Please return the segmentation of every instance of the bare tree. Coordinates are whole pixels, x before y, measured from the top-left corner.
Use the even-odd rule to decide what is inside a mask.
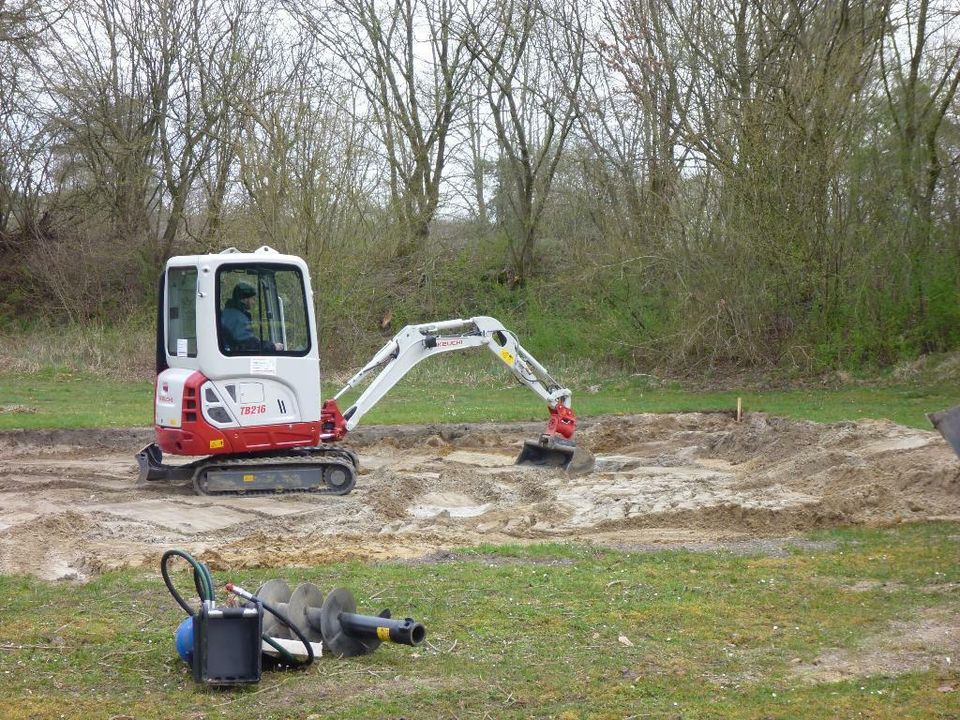
[[[602,164],[615,174],[605,183],[622,215],[644,237],[636,239],[646,245],[661,245],[665,242],[668,220],[688,150],[684,145],[681,125],[675,120],[689,113],[691,87],[678,67],[677,46],[670,39],[676,30],[669,12],[663,4],[649,0],[616,0],[603,2],[595,51],[603,65],[585,79],[582,101],[587,107],[581,114],[581,131]]]
[[[321,44],[339,58],[352,80],[361,89],[374,118],[389,171],[389,195],[392,208],[408,240],[398,250],[404,255],[418,248],[429,235],[429,226],[436,213],[449,152],[448,136],[459,109],[461,91],[467,74],[466,54],[456,29],[454,0],[336,0],[331,3],[306,5],[288,3],[289,9],[306,24]]]
[[[472,10],[468,18],[470,48],[485,90],[492,125],[498,142],[500,177],[498,220],[507,230],[509,259],[514,283],[522,283],[536,271],[538,229],[564,148],[577,116],[575,100],[583,74],[584,36],[577,5],[559,2],[551,6],[542,1],[493,0]]]
[[[22,236],[36,232],[40,216],[39,200],[48,180],[48,157],[42,124],[38,119],[37,101],[40,91],[36,78],[34,59],[46,41],[45,34],[57,16],[48,12],[38,0],[0,0],[0,237],[7,236],[16,228]]]
[[[53,98],[58,105],[54,120],[62,127],[65,169],[88,208],[100,207],[116,235],[143,239],[153,264],[168,258],[184,222],[188,201],[201,173],[213,153],[228,109],[242,84],[238,79],[249,69],[237,47],[255,20],[246,0],[192,0],[186,4],[168,0],[145,4],[129,0],[87,0],[76,12],[69,27],[60,34],[56,64],[47,69]]]
[[[495,163],[490,158],[489,150],[492,143],[488,137],[484,108],[486,107],[485,92],[475,78],[467,85],[464,117],[467,143],[469,150],[469,159],[470,189],[472,193],[472,204],[477,222],[482,230],[488,228],[490,223],[488,208],[489,203],[487,181],[488,176],[495,167]]]
[[[907,196],[911,212],[918,222],[910,224],[915,234],[914,243],[924,243],[929,237],[933,198],[943,169],[943,156],[937,144],[941,129],[960,85],[960,12],[953,3],[927,0],[908,0],[902,3],[891,4],[889,10],[890,31],[885,34],[883,51],[880,56],[884,91],[897,139],[901,180]]]
[[[844,224],[849,216],[837,209],[847,189],[846,169],[864,137],[863,121],[883,23],[884,1],[827,3],[816,0],[681,0],[665,5],[625,0],[614,13],[627,19],[627,28],[613,44],[615,67],[623,73],[640,109],[655,128],[649,143],[656,164],[647,171],[675,188],[680,181],[691,191],[680,228],[683,238],[696,228],[696,245],[681,262],[691,318],[713,317],[710,333],[702,327],[685,335],[694,344],[705,340],[724,354],[746,353],[760,363],[783,351],[783,344],[811,311],[830,315],[842,301],[847,263],[855,256]],[[678,175],[675,163],[688,147],[702,168],[697,175]],[[704,220],[688,213],[695,208],[710,215]]]
[[[314,267],[322,267],[321,261],[330,249],[342,251],[349,241],[355,239],[353,229],[365,218],[366,200],[372,193],[369,149],[362,143],[367,127],[362,114],[350,106],[351,98],[338,90],[333,74],[316,59],[321,55],[310,41],[297,44],[290,56],[284,56],[278,48],[271,54],[271,64],[263,70],[241,114],[240,179],[264,233],[274,245],[303,256]]]

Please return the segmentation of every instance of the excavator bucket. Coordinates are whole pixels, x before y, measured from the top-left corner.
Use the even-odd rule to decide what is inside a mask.
[[[946,440],[950,443],[956,454],[960,457],[960,405],[951,409],[927,414],[928,419]]]
[[[520,465],[563,469],[572,474],[583,474],[591,471],[595,464],[595,458],[589,451],[583,448],[578,448],[574,442],[556,436],[544,434],[536,440],[526,440],[515,464]]]

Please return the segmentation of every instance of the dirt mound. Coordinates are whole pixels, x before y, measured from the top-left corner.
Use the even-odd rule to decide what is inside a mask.
[[[476,543],[576,539],[621,546],[749,540],[789,536],[809,529],[852,524],[886,524],[954,515],[960,499],[960,462],[939,435],[880,421],[822,424],[750,414],[741,422],[719,412],[593,418],[582,424],[578,441],[598,456],[594,472],[581,476],[512,465],[524,439],[539,433],[540,423],[369,427],[351,434],[349,444],[361,454],[362,470],[355,491],[344,497],[297,495],[220,498],[196,497],[186,486],[137,486],[134,453],[151,438],[150,429],[0,432],[0,573],[27,573],[49,578],[86,578],[108,569],[155,563],[164,549],[182,546],[217,567],[308,565],[346,559],[412,558]]]

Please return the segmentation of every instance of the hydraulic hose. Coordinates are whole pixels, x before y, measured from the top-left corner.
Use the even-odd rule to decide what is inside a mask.
[[[168,566],[171,559],[175,557],[181,557],[191,565],[194,572],[193,579],[201,603],[213,602],[215,598],[213,579],[206,565],[192,557],[189,553],[178,549],[165,551],[161,559],[161,574],[168,590],[174,599],[189,616],[193,617],[197,614],[176,589],[170,577]],[[232,584],[228,584],[227,589],[244,598],[253,601],[272,614],[292,631],[303,644],[306,649],[307,657],[306,661],[300,661],[278,643],[264,633],[261,639],[272,647],[293,667],[306,667],[313,663],[315,656],[312,645],[302,632],[283,614],[257,597],[245,592],[237,592]]]
[[[173,557],[180,557],[184,559],[192,566],[194,573],[194,581],[201,603],[214,601],[213,581],[208,568],[203,564],[184,551],[176,549],[165,551],[161,559],[161,574],[168,590],[175,600],[185,611],[190,616],[194,616],[196,613],[175,588],[169,575],[168,564]]]
[[[226,587],[227,591],[236,594],[237,596],[261,605],[263,609],[269,612],[290,629],[302,643],[306,649],[307,657],[306,661],[300,661],[287,651],[278,643],[265,634],[262,636],[264,641],[276,649],[292,665],[299,667],[306,667],[313,663],[315,656],[312,645],[309,640],[298,627],[281,612],[255,595],[232,583],[228,583]]]

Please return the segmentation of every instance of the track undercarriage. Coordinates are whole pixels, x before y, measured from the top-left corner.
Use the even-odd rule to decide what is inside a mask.
[[[164,465],[162,452],[156,444],[149,444],[137,454],[140,482],[192,483],[195,491],[202,495],[262,495],[292,492],[337,495],[346,495],[354,488],[359,465],[357,457],[353,452],[344,448],[328,445],[252,454],[211,456],[180,465]]]

